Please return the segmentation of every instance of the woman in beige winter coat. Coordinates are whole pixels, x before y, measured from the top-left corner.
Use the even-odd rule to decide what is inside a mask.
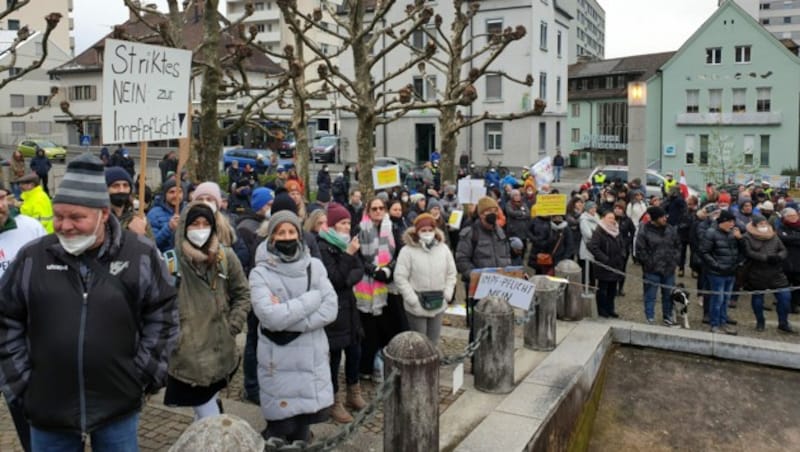
[[[444,234],[441,229],[436,228],[435,220],[429,213],[422,213],[415,219],[414,226],[406,230],[403,239],[405,246],[400,251],[394,273],[395,283],[403,298],[404,307],[407,315],[410,329],[425,335],[436,345],[439,339],[443,314],[449,302],[453,300],[457,278],[457,273],[453,257],[444,240]]]

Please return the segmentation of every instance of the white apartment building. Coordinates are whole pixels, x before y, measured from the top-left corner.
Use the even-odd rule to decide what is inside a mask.
[[[736,0],[734,1],[757,20],[770,32],[778,39],[792,39],[800,44],[800,0]],[[719,5],[729,0],[719,0]]]
[[[287,45],[295,46],[295,38],[289,28],[284,22],[276,0],[226,0],[226,17],[232,21],[237,20],[244,15],[246,4],[252,3],[254,10],[253,14],[245,19],[244,23],[249,26],[255,26],[257,31],[256,40],[272,52],[281,53],[283,48]],[[309,135],[313,137],[316,130],[324,130],[334,133],[338,133],[338,126],[336,116],[330,109],[330,102],[323,102],[311,101],[312,108],[324,110],[309,118]],[[337,26],[329,13],[329,9],[335,10],[342,4],[342,0],[297,0],[298,10],[309,14],[316,8],[321,8],[323,15],[320,25],[324,28],[335,30]],[[323,53],[333,54],[339,49],[340,41],[330,34],[313,27],[308,33],[309,37],[320,46]],[[306,70],[306,80],[316,79],[316,65],[311,65]],[[305,50],[304,54],[306,61],[314,56],[309,50]]]
[[[510,167],[528,166],[546,154],[552,155],[566,143],[567,79],[570,15],[559,6],[560,0],[501,0],[482,3],[466,33],[468,38],[475,38],[475,51],[487,38],[483,35],[519,25],[524,25],[528,33],[522,40],[512,43],[494,63],[492,69],[506,72],[519,80],[531,73],[535,83],[530,87],[514,83],[498,75],[483,76],[476,83],[478,98],[471,106],[459,108],[466,118],[481,116],[485,112],[502,114],[522,112],[531,109],[536,98],[545,99],[547,106],[543,115],[508,121],[484,121],[460,130],[457,154],[466,153],[480,166],[490,162]],[[420,110],[411,112],[397,120],[375,130],[375,155],[402,157],[417,161],[427,161],[440,142],[437,110]],[[432,65],[427,65],[427,73],[421,74],[416,68],[388,82],[390,92],[412,83],[419,99],[435,100],[438,94],[436,88],[445,85],[445,75],[434,70]],[[356,138],[356,118],[342,113],[342,150],[345,161],[355,161],[357,157]],[[412,57],[411,50],[402,45],[389,54],[384,63],[376,64],[374,77],[376,82],[396,70]],[[442,1],[436,5],[436,13],[442,16],[446,33],[455,14],[450,3]],[[352,62],[350,52],[340,58],[340,68],[352,75]],[[385,19],[390,22],[402,18],[404,5],[399,4]],[[418,31],[410,41],[415,46],[424,47],[428,36]],[[465,66],[462,73],[467,74],[472,66]]]
[[[50,35],[50,41],[70,55],[74,55],[75,40],[74,35],[74,22],[72,16],[74,0],[31,0],[29,4],[7,16],[0,23],[0,30],[17,30],[26,25],[35,30],[44,30],[46,26],[45,16],[52,12],[60,13],[62,17],[60,22]]]
[[[56,124],[53,119],[55,112],[60,112],[57,99],[51,102],[51,106],[42,108],[38,111],[30,112],[31,107],[35,109],[43,106],[50,96],[51,88],[58,85],[48,75],[48,70],[67,61],[71,56],[52,42],[48,43],[48,55],[41,67],[6,85],[0,93],[0,144],[13,145],[25,138],[35,138],[48,139],[57,143],[66,142],[66,127],[62,124]],[[41,57],[43,49],[43,33],[36,31],[17,47],[17,57],[13,67],[3,74],[2,78],[13,76],[32,64],[35,59]],[[0,34],[0,66],[5,67],[11,65],[13,58],[8,50],[16,37],[17,31],[2,30]],[[4,117],[9,112],[15,117]]]
[[[605,48],[605,12],[597,0],[562,0],[558,3],[573,17],[569,37],[570,46],[569,53],[569,63],[574,64],[581,57],[596,60],[604,60]]]

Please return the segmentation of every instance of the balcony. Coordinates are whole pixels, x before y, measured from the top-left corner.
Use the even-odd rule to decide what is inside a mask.
[[[249,23],[252,22],[260,22],[279,21],[281,17],[280,9],[276,6],[270,9],[258,10],[254,11],[252,15],[245,20]]]
[[[740,125],[744,126],[757,125],[771,125],[776,126],[782,123],[782,112],[747,112],[745,113],[680,113],[676,115],[676,125],[680,126],[709,125]]]

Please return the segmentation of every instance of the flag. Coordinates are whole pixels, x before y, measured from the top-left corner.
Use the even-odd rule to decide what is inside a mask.
[[[686,180],[685,174],[683,169],[681,169],[680,174],[679,184],[681,193],[685,200],[689,197],[689,191],[688,186]]]

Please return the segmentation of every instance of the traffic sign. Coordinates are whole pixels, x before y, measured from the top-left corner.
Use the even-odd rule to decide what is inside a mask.
[[[83,146],[90,146],[91,144],[91,136],[87,135],[82,135],[80,139],[80,145]]]
[[[104,144],[153,141],[184,138],[188,136],[187,120],[192,51],[111,39],[106,39],[103,69],[102,131]]]

